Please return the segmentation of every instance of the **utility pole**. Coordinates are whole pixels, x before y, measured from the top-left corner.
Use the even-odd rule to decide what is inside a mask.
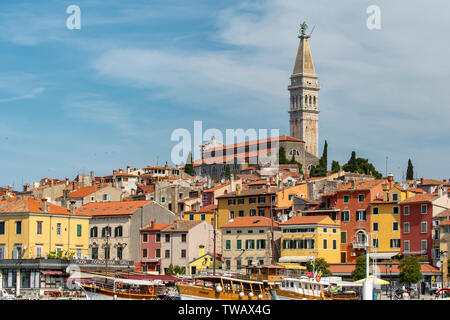
[[[216,266],[216,209],[214,209],[213,226],[213,276],[215,276]]]

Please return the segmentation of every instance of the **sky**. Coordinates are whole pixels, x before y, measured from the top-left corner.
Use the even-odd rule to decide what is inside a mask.
[[[289,135],[289,93],[287,89],[298,45],[299,25],[305,20],[311,33],[310,46],[321,89],[319,95],[319,154],[327,139],[329,166],[332,160],[345,164],[354,150],[358,157],[368,158],[382,174],[392,172],[398,182],[406,171],[408,158],[412,160],[417,177],[449,179],[450,99],[449,51],[448,34],[450,30],[448,1],[434,0],[432,6],[423,1],[407,0],[390,1],[378,0],[305,1],[301,0],[228,1],[150,1],[51,0],[29,1],[18,0],[0,2],[0,145],[3,155],[0,159],[0,185],[21,189],[23,183],[31,183],[45,177],[63,179],[92,171],[98,176],[111,174],[113,169],[171,163],[171,152],[177,142],[170,139],[175,129],[183,128],[193,133],[194,121],[202,121],[203,130],[215,127],[225,133],[226,129],[278,129],[281,135]],[[369,30],[367,9],[371,4],[380,7],[380,29]],[[71,14],[66,11],[71,4],[80,7],[80,29],[68,29],[66,23]]]

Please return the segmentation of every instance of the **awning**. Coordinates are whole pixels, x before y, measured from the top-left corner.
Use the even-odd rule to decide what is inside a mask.
[[[369,257],[371,258],[380,259],[390,259],[395,256],[399,254],[401,252],[377,252],[375,253],[369,253]]]
[[[283,256],[285,257],[281,257],[279,260],[280,263],[299,263],[306,262],[310,260],[313,260],[314,257],[312,256]]]
[[[288,269],[302,270],[306,270],[306,267],[296,264],[284,263],[278,263],[277,266],[280,266],[285,268]]]
[[[48,275],[61,275],[64,273],[61,271],[41,271],[41,274]]]

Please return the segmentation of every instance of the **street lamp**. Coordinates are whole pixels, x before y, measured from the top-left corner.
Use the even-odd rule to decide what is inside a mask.
[[[440,251],[440,258],[442,258],[441,267],[441,291],[443,294],[444,282],[444,266],[445,258],[447,251]]]

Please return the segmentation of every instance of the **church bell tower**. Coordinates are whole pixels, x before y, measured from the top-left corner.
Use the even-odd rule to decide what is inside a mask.
[[[313,61],[308,40],[310,36],[305,34],[307,26],[305,22],[301,26],[301,32],[299,36],[300,41],[294,67],[293,73],[290,78],[292,83],[287,87],[290,93],[290,136],[305,141],[305,147],[307,152],[319,158],[318,151],[318,117],[319,113],[318,100],[318,93],[320,89],[318,81],[318,77],[315,72]]]

